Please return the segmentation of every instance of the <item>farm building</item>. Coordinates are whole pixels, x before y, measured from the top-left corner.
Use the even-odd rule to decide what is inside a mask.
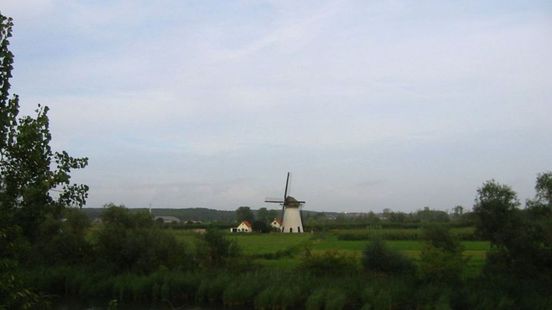
[[[157,222],[161,222],[165,224],[175,223],[179,223],[181,222],[180,219],[174,216],[155,216],[154,219]]]
[[[280,230],[282,225],[281,226],[281,222],[280,220],[275,218],[271,223],[271,227],[275,229]]]
[[[235,228],[230,228],[231,232],[245,232],[249,233],[252,232],[252,224],[248,221],[243,221]]]

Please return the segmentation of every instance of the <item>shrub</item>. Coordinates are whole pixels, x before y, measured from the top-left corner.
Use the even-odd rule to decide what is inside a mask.
[[[128,272],[147,273],[157,269],[161,266],[174,267],[190,267],[192,263],[182,244],[177,242],[173,235],[154,226],[153,220],[149,214],[131,214],[124,208],[112,206],[106,209],[102,215],[104,222],[103,226],[94,235],[94,247],[97,258],[97,263],[103,270],[108,269],[114,272]]]
[[[299,286],[294,284],[293,285],[291,280],[290,282],[268,287],[258,294],[255,300],[255,307],[259,309],[288,309],[301,308],[304,299],[303,295],[304,291]]]
[[[200,279],[198,275],[194,273],[188,272],[180,272],[172,272],[167,275],[167,281],[170,288],[170,293],[167,298],[174,302],[186,302],[193,301],[196,293],[200,284]]]
[[[454,253],[462,252],[462,248],[460,243],[457,237],[452,235],[449,228],[443,225],[429,225],[424,227],[422,236],[426,243],[432,246],[443,250],[449,252],[456,252]]]
[[[377,239],[368,244],[366,248],[364,249],[362,257],[362,264],[365,270],[375,272],[390,273],[388,274],[397,273],[409,273],[415,271],[415,266],[409,259],[397,252],[387,248],[384,242]]]
[[[416,302],[416,291],[412,288],[417,285],[412,277],[405,277],[404,275],[396,276],[389,276],[378,276],[372,277],[370,282],[368,282],[362,294],[363,309],[410,309],[415,308]]]
[[[215,275],[206,274],[201,281],[197,291],[196,297],[196,301],[200,303],[205,302],[214,303],[222,301],[222,297],[224,290],[233,279],[233,277],[229,274],[222,272]]]
[[[457,239],[451,235],[449,229],[443,226],[429,226],[424,229],[425,244],[421,251],[419,267],[421,279],[426,282],[454,285],[460,283],[465,265],[465,260],[462,255],[462,247]]]
[[[306,302],[305,307],[308,310],[313,310],[324,309],[325,299],[326,293],[326,289],[318,289],[313,292],[309,297]]]
[[[241,251],[236,242],[226,239],[221,232],[213,228],[209,228],[206,233],[200,235],[197,241],[196,248],[198,257],[202,263],[207,267],[220,266],[224,264],[229,257],[237,257]]]
[[[225,306],[234,306],[245,305],[253,301],[255,296],[257,292],[261,290],[262,286],[259,286],[259,284],[254,277],[249,276],[247,277],[236,277],[234,281],[229,282],[227,287],[224,291],[223,296],[223,302]]]
[[[347,300],[347,295],[343,291],[339,289],[326,288],[322,288],[314,291],[309,297],[306,302],[305,307],[306,309],[311,310],[323,309],[330,310],[337,310],[342,309],[345,307]]]
[[[358,269],[358,265],[356,260],[353,256],[340,252],[334,250],[326,251],[320,254],[311,253],[311,251],[307,249],[305,253],[301,259],[300,268],[306,271],[316,275],[339,274],[339,275],[355,273]]]

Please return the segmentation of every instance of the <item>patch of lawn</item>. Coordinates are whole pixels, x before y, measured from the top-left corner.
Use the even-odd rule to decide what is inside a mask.
[[[260,255],[274,253],[304,244],[309,241],[311,236],[308,234],[292,234],[270,233],[268,234],[231,234],[227,235],[228,239],[236,241],[245,255]]]
[[[321,252],[331,250],[343,251],[359,257],[366,246],[371,241],[365,240],[339,240],[336,234],[329,233],[323,234],[293,234],[271,233],[266,234],[248,233],[239,234],[235,233],[227,233],[226,237],[237,242],[241,249],[243,254],[247,256],[255,256],[254,261],[266,267],[285,268],[293,268],[299,264],[299,258],[303,253],[305,246],[314,252]],[[463,255],[468,258],[465,274],[467,278],[476,276],[480,271],[485,261],[486,254],[490,247],[489,241],[462,241],[461,243],[464,248]],[[392,249],[398,251],[416,261],[418,260],[424,241],[416,240],[387,240],[386,244]],[[172,232],[179,242],[184,242],[193,249],[197,233],[184,230],[173,230]],[[273,254],[287,250],[291,249],[291,256],[276,257],[272,259],[268,258],[258,258],[262,255]]]

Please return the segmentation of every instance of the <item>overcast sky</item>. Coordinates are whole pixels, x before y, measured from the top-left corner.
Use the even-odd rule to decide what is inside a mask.
[[[74,174],[74,180],[90,185],[88,207],[99,207],[108,202],[122,203],[130,207],[178,208],[191,207],[234,209],[242,205],[263,208],[265,197],[282,197],[286,171],[293,172],[292,195],[307,201],[306,210],[345,211],[417,210],[426,207],[445,210],[459,204],[471,208],[477,187],[490,178],[513,186],[522,201],[533,196],[536,173],[552,170],[552,1],[319,1],[40,1],[2,0],[1,12],[14,18],[15,25],[11,48],[16,56],[12,92],[20,95],[23,114],[30,114],[39,102],[50,107],[54,149],[89,158],[89,167]]]

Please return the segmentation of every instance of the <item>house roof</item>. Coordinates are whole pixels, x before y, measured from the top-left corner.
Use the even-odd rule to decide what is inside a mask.
[[[282,223],[283,222],[279,219],[275,218],[273,221],[274,223],[274,221],[278,223],[280,226]]]
[[[249,227],[250,228],[252,228],[252,224],[248,221],[242,221],[240,224],[240,225],[243,224]]]

